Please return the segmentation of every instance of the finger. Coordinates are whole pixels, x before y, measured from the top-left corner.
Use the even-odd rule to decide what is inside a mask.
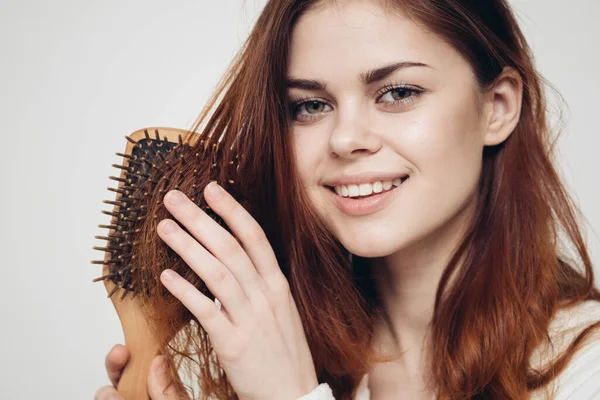
[[[249,301],[238,281],[233,275],[230,270],[205,249],[200,243],[177,225],[173,220],[165,219],[160,222],[157,228],[159,235],[187,264],[206,284],[209,289],[227,310],[229,314],[237,324],[248,317],[247,309],[249,305]]]
[[[188,395],[179,395],[176,391],[174,386],[168,382],[166,369],[164,362],[164,357],[160,356],[156,356],[153,360],[151,365],[147,383],[148,392],[151,400],[173,400],[188,399]]]
[[[207,214],[181,192],[173,190],[165,195],[165,204],[173,216],[184,225],[191,235],[207,249],[212,255],[229,269],[240,285],[246,296],[250,298],[261,288],[257,284],[262,280],[250,258],[236,238]],[[180,202],[176,204],[178,197]]]
[[[119,395],[115,387],[111,386],[105,386],[103,387],[102,387],[95,393],[94,400],[123,400],[123,397]]]
[[[226,341],[230,336],[232,324],[225,315],[218,307],[216,303],[212,301],[198,290],[190,283],[174,271],[167,269],[162,272],[160,276],[162,284],[197,318],[199,322],[209,335],[213,344],[218,348],[219,342]]]
[[[212,181],[206,186],[204,193],[209,205],[224,221],[241,243],[243,250],[249,257],[254,268],[262,279],[262,285],[257,285],[252,281],[253,286],[261,288],[261,295],[268,291],[265,296],[261,296],[256,299],[264,304],[265,300],[277,306],[272,308],[279,324],[280,330],[289,331],[297,327],[292,324],[290,309],[287,305],[291,304],[295,307],[288,282],[281,270],[274,252],[262,228],[247,210],[216,182]],[[301,328],[298,332],[303,332]]]
[[[105,365],[107,372],[109,378],[113,386],[117,386],[122,373],[123,369],[126,364],[128,360],[130,355],[128,349],[124,346],[120,344],[117,344],[110,350],[105,359]]]
[[[258,223],[238,201],[213,180],[205,189],[204,193],[211,209],[217,213],[224,221],[234,234],[241,242],[244,249],[250,258],[258,273],[263,279],[277,275],[282,275],[277,260],[270,244],[262,228]]]

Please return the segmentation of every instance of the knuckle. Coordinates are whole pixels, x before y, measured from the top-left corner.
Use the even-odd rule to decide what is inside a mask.
[[[228,238],[226,239],[221,241],[219,245],[220,247],[220,252],[225,255],[230,255],[235,254],[239,252],[241,248],[239,243],[238,241],[233,239],[234,238]]]
[[[289,296],[290,292],[290,286],[288,281],[282,276],[277,278],[273,279],[271,287],[276,296],[286,297]]]
[[[198,319],[204,322],[205,322],[209,320],[215,315],[215,312],[216,304],[215,307],[204,306],[204,305],[198,307],[195,314]]]
[[[186,303],[190,303],[193,302],[194,296],[194,291],[196,290],[193,286],[189,285],[185,285],[187,286],[181,290],[180,297],[182,301]]]
[[[265,234],[262,228],[257,224],[253,224],[253,225],[248,231],[247,236],[250,243],[259,244],[263,244],[267,242],[267,239]]]
[[[227,269],[221,266],[215,266],[211,271],[209,275],[211,282],[212,282],[216,284],[220,284],[227,280],[228,279],[230,274]]]
[[[188,255],[193,254],[194,247],[195,245],[194,241],[190,240],[184,240],[181,246],[180,250],[181,254],[185,254]]]
[[[199,208],[195,207],[190,218],[192,224],[201,226],[204,216],[205,218],[205,213]]]

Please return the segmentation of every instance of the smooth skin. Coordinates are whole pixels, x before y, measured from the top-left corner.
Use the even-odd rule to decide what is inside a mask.
[[[157,227],[158,234],[200,277],[222,305],[221,308],[175,272],[167,269],[161,273],[161,283],[193,313],[209,335],[219,361],[238,397],[243,400],[298,399],[316,388],[318,384],[314,365],[298,312],[287,281],[278,264],[274,253],[261,227],[237,201],[215,182],[211,182],[204,190],[206,202],[225,222],[235,237],[217,223],[180,191],[172,190],[165,195],[164,203],[168,210],[191,234],[186,233],[171,219],[162,220]],[[163,400],[183,397],[166,387],[164,378],[160,373],[161,360],[159,355],[152,363],[148,381],[149,394],[152,400]],[[123,346],[116,346],[107,357],[106,366],[111,381],[115,387],[129,354]],[[118,396],[113,388],[104,387],[97,392],[96,399],[114,399],[109,396]]]

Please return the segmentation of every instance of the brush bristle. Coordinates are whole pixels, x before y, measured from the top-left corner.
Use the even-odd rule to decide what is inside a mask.
[[[136,295],[147,291],[148,277],[135,267],[135,259],[134,248],[142,243],[140,235],[142,225],[147,218],[157,218],[157,214],[152,216],[147,214],[146,198],[161,198],[168,190],[178,189],[183,177],[182,167],[188,162],[190,145],[183,142],[181,134],[175,143],[165,137],[161,138],[157,129],[155,129],[155,138],[151,138],[147,130],[143,130],[146,137],[136,141],[131,136],[124,136],[132,145],[131,154],[115,153],[124,159],[122,165],[115,164],[111,165],[121,171],[120,177],[110,176],[110,179],[118,182],[118,188],[106,188],[112,192],[116,192],[115,200],[104,200],[103,203],[115,206],[111,211],[102,210],[103,213],[112,217],[110,225],[98,225],[98,227],[110,230],[108,235],[94,237],[106,241],[105,247],[94,246],[94,249],[105,252],[105,261],[91,261],[92,264],[104,266],[104,275],[92,280],[96,282],[110,280],[115,285],[108,297],[123,289],[121,300],[129,294]],[[223,220],[204,204],[200,204],[192,194],[190,198],[205,210],[219,224],[224,225]],[[176,181],[174,186],[164,175],[169,171]],[[204,149],[216,150],[217,146],[213,143],[212,147],[204,145]],[[196,152],[195,157],[207,156]],[[233,184],[233,180],[228,179],[226,183]],[[227,165],[236,165],[231,160]],[[193,190],[198,187],[194,183]],[[193,173],[197,173],[196,168]]]

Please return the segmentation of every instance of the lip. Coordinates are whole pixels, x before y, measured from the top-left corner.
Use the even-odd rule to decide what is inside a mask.
[[[393,189],[371,196],[360,199],[339,196],[338,194],[329,187],[326,188],[330,193],[336,206],[345,214],[353,216],[361,216],[374,213],[384,208],[393,201],[400,191],[399,189],[406,184],[409,179],[407,179],[398,186],[394,186]]]

